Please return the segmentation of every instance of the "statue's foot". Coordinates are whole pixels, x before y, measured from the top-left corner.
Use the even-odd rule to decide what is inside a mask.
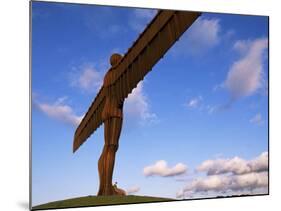
[[[114,195],[116,195],[125,196],[126,194],[127,193],[123,190],[119,188],[113,186],[114,191]]]
[[[118,194],[113,186],[110,186],[106,188],[101,192],[100,196],[101,195],[106,196],[117,195],[118,195]]]
[[[123,190],[119,188],[112,186],[99,191],[97,195],[102,196],[107,196],[114,195],[125,196],[126,194],[127,193]]]

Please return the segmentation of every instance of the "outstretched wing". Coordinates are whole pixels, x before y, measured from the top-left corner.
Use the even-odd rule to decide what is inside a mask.
[[[132,46],[124,56],[116,68],[112,69],[113,83],[109,88],[115,90],[118,103],[122,103],[129,94],[152,68],[165,53],[179,38],[184,32],[201,14],[197,12],[173,11],[164,11],[160,10],[144,31],[140,35],[138,39],[134,42]],[[102,123],[101,115],[105,102],[105,89],[102,87],[82,120],[75,133],[73,148],[74,153],[86,140]]]
[[[73,152],[75,152],[86,140],[102,123],[102,121],[101,114],[104,106],[105,100],[105,89],[102,87],[89,108],[75,132],[74,140],[73,145]]]
[[[114,89],[115,91],[118,103],[122,103],[124,100],[151,69],[166,52],[192,24],[201,14],[201,13],[196,12],[176,11],[160,10],[158,13],[146,28],[128,51],[114,70],[113,79],[114,83],[110,88]]]

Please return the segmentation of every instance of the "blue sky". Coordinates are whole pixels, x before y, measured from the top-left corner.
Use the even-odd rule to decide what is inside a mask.
[[[155,66],[129,97],[125,103],[124,122],[116,159],[113,181],[117,181],[119,186],[131,194],[181,198],[211,197],[226,194],[267,193],[268,109],[268,17],[204,13]],[[155,10],[55,3],[32,2],[32,9],[32,189],[33,205],[79,196],[96,195],[98,188],[98,179],[97,162],[103,146],[103,126],[99,128],[75,154],[72,153],[73,133],[97,93],[105,73],[109,67],[109,57],[114,51],[124,54],[155,14]]]

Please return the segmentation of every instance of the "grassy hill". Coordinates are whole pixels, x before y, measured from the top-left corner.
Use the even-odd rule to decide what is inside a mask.
[[[33,207],[32,210],[50,209],[54,209],[72,207],[82,207],[91,206],[106,205],[127,204],[139,203],[152,202],[157,202],[172,201],[175,199],[163,198],[154,197],[146,196],[141,196],[130,195],[126,196],[88,196],[70,199],[63,200],[59,201],[51,202]]]

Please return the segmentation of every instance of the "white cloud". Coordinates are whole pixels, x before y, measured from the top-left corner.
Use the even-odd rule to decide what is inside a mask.
[[[234,49],[243,55],[243,54],[245,55],[248,51],[251,46],[252,42],[253,41],[247,40],[239,40],[235,42],[233,46],[233,50]]]
[[[207,104],[206,109],[208,113],[208,114],[212,114],[218,111],[219,110],[219,106],[215,105],[208,105]]]
[[[212,91],[215,92],[224,87],[223,86],[222,84],[217,84],[213,87]]]
[[[143,82],[141,81],[128,97],[125,101],[124,105],[124,109],[125,113],[132,117],[134,117],[141,120],[139,121],[144,124],[147,123],[154,123],[158,121],[157,115],[156,114],[151,112],[149,106],[148,100],[146,95],[144,94],[143,87]]]
[[[77,87],[84,91],[91,92],[95,92],[99,90],[102,85],[103,81],[103,77],[104,73],[100,71],[97,71],[92,65],[86,64],[88,65],[84,65],[78,69],[74,68],[74,72],[71,73],[71,76],[70,81],[72,86]]]
[[[264,83],[264,77],[263,62],[264,58],[263,55],[268,46],[268,41],[265,37],[260,39],[243,41],[237,41],[234,45],[234,49],[238,50],[241,54],[241,58],[233,63],[228,72],[227,77],[223,84],[226,89],[230,92],[232,99],[236,99],[240,97],[249,96],[253,94],[260,88],[261,88]]]
[[[253,172],[266,171],[268,170],[268,152],[264,152],[256,158],[252,160],[245,160],[238,157],[235,157],[230,159],[226,159],[206,160],[195,169],[199,172],[206,172],[208,176],[209,175],[215,175],[228,173],[237,174],[244,174]]]
[[[268,192],[268,152],[262,152],[259,156],[255,158],[250,160],[246,160],[236,157],[230,159],[226,159],[206,160],[200,165],[196,168],[197,172],[206,172],[206,176],[193,179],[189,182],[181,189],[176,193],[176,198],[188,198],[204,196],[225,196],[247,194],[264,194]]]
[[[155,163],[155,164],[148,166],[143,169],[143,172],[145,176],[153,176],[155,175],[165,177],[174,176],[178,175],[185,174],[187,170],[187,166],[181,163],[179,163],[172,167],[168,167],[167,162],[164,160],[160,160]]]
[[[263,171],[267,171],[268,169],[268,152],[264,152],[262,153],[261,154],[261,155],[254,159],[249,162],[249,164],[251,167],[252,171],[258,172]]]
[[[204,100],[202,96],[199,96],[191,98],[183,105],[190,109],[198,109],[200,111],[205,112],[210,115],[217,112],[228,109],[230,106],[229,104],[221,105],[213,105],[207,104]]]
[[[220,40],[219,35],[220,27],[219,20],[217,19],[211,19],[199,18],[196,22],[190,29],[188,38],[192,44],[194,50],[200,50],[203,48],[209,48],[214,46],[219,43]]]
[[[140,187],[138,186],[134,186],[129,188],[126,190],[126,193],[129,195],[136,193],[140,191]]]
[[[263,121],[262,117],[260,113],[257,114],[249,120],[251,124],[252,123],[255,124],[260,125],[264,122]]]
[[[64,98],[59,98],[55,103],[51,104],[45,103],[33,102],[36,107],[41,111],[51,118],[59,120],[72,125],[74,126],[78,126],[81,121],[83,117],[84,116],[79,116],[75,115],[72,108],[64,103],[66,97],[62,97]]]
[[[196,21],[183,35],[180,39],[181,39],[178,45],[176,42],[176,47],[172,49],[175,54],[181,53],[182,54],[191,54],[196,55],[201,54],[216,46],[221,40],[220,33],[221,28],[219,19],[213,19],[215,18],[210,19],[199,17]]]
[[[229,195],[234,195],[238,192],[244,192],[244,194],[253,194],[257,191],[259,191],[262,187],[264,192],[267,192],[268,182],[268,172],[251,172],[251,173],[240,175],[214,175],[202,178],[196,179],[189,183],[182,189],[177,193],[177,197],[181,197],[185,196],[189,197],[195,194],[207,192],[214,192],[218,195],[223,195],[223,193],[229,193]]]
[[[200,172],[207,172],[207,175],[211,175],[228,173],[231,172],[236,174],[240,174],[250,172],[251,170],[246,161],[238,157],[235,157],[231,159],[224,159],[208,160],[204,161],[201,165],[198,166],[196,170]]]
[[[197,96],[199,97],[195,97],[189,100],[187,104],[187,107],[192,108],[197,108],[201,105],[203,100],[202,96]]]
[[[230,182],[230,177],[224,176],[214,175],[204,178],[202,178],[194,180],[184,188],[184,191],[202,192],[207,191],[211,191],[209,190],[216,191],[220,191],[226,188]]]
[[[261,173],[252,172],[252,173],[240,175],[237,175],[233,177],[230,184],[229,183],[229,188],[233,190],[247,189],[252,190],[257,188],[266,187],[268,186],[268,172],[259,172]]]
[[[185,194],[184,190],[182,189],[180,189],[176,194],[176,198],[184,198]]]

